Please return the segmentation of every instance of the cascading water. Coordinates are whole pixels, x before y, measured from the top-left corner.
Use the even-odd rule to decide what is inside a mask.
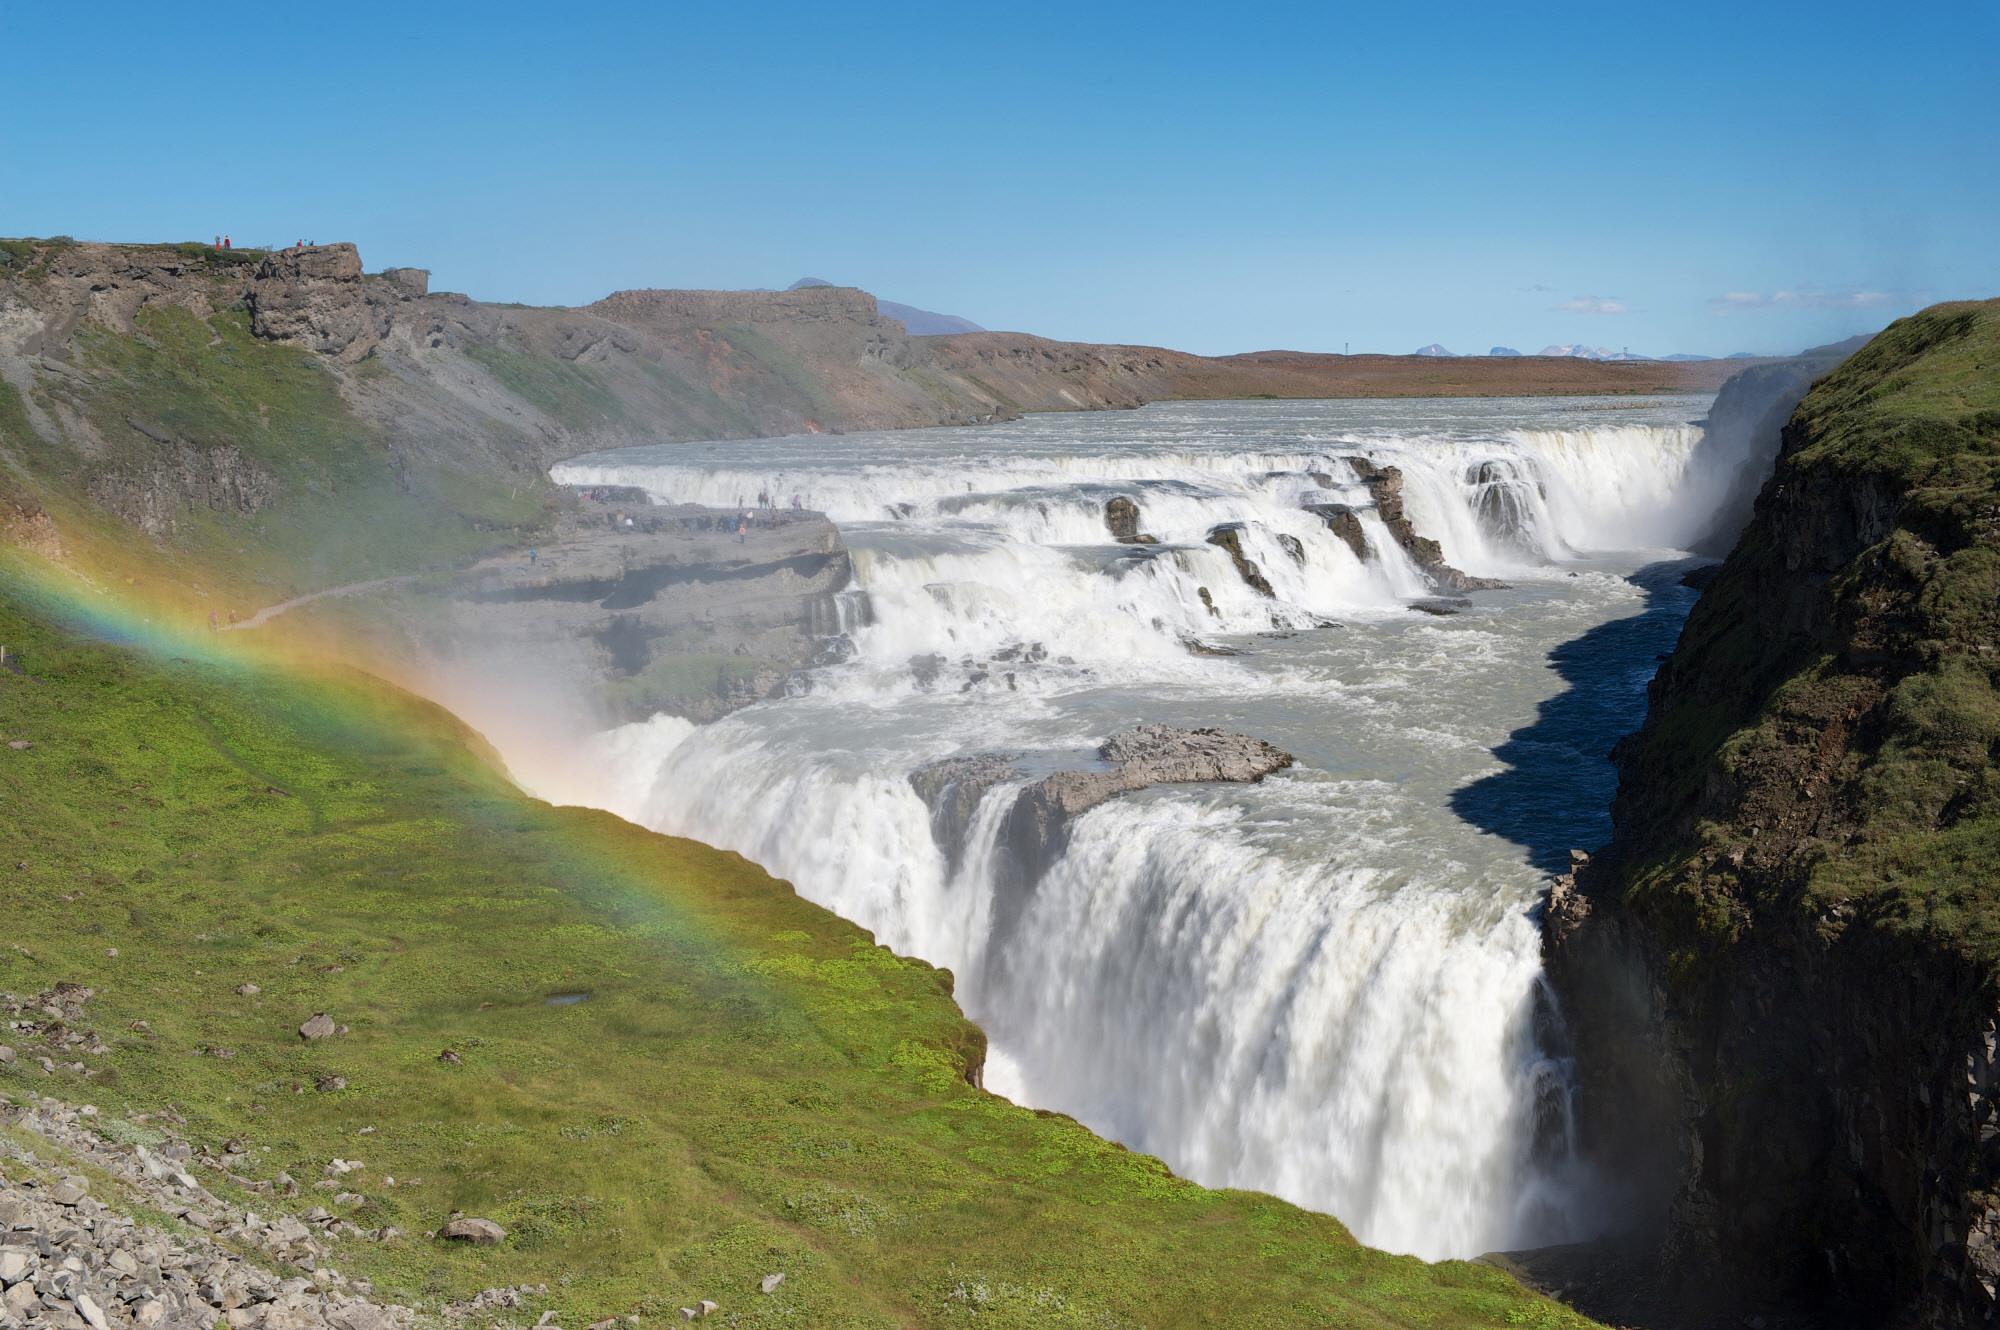
[[[1502,769],[1494,750],[1557,694],[1549,650],[1645,606],[1626,573],[1699,534],[1723,496],[1688,464],[1701,434],[1689,402],[1578,401],[1195,405],[959,430],[634,449],[564,464],[561,481],[642,486],[663,500],[738,507],[763,492],[825,510],[844,527],[857,572],[840,614],[854,651],[796,695],[699,728],[661,717],[598,737],[599,784],[544,792],[601,804],[639,822],[741,851],[893,946],[955,970],[961,1002],[991,1035],[990,1088],[1069,1113],[1206,1184],[1257,1187],[1336,1214],[1372,1244],[1437,1258],[1570,1239],[1589,1231],[1592,1189],[1568,1150],[1567,1077],[1549,1032],[1560,1020],[1542,993],[1534,908],[1546,883],[1520,845],[1454,810],[1454,794]],[[989,789],[970,808],[927,802],[909,776],[940,757],[988,751],[1073,763],[1109,732],[1139,719],[1227,726],[1280,743],[1301,764],[1258,785],[1165,787],[1111,801],[1079,817],[1057,861],[1023,881],[998,842],[1015,783]],[[1409,518],[1462,570],[1516,582],[1447,620],[1410,614],[1407,602],[1432,590],[1373,507],[1368,474],[1398,466]],[[1637,722],[1646,658],[1607,663],[1625,727]],[[1132,499],[1148,544],[1112,543],[1106,503]],[[1608,805],[1610,731],[1556,760],[1593,767]],[[1224,526],[1270,587],[1263,595],[1209,535]],[[1362,553],[1311,505],[1345,505],[1361,535]]]

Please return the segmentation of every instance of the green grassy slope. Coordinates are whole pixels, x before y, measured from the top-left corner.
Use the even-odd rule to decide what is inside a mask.
[[[311,1185],[335,1156],[365,1163],[341,1185],[366,1197],[355,1222],[399,1227],[411,1237],[344,1250],[339,1264],[392,1296],[437,1300],[495,1285],[547,1281],[562,1325],[634,1311],[651,1324],[706,1296],[743,1326],[1570,1326],[1582,1320],[1482,1265],[1421,1263],[1360,1248],[1336,1222],[1258,1195],[1204,1191],[1056,1116],[1011,1107],[966,1083],[983,1041],[951,1004],[948,975],[892,954],[736,856],[524,798],[498,778],[450,716],[357,674],[317,678],[87,638],[55,624],[51,602],[14,581],[0,595],[0,637],[23,672],[0,671],[0,737],[33,745],[0,750],[7,844],[0,876],[0,988],[21,994],[70,980],[99,990],[89,1009],[109,1052],[89,1072],[43,1076],[28,1057],[0,1069],[0,1092],[38,1091],[99,1104],[116,1132],[127,1114],[177,1105],[199,1140],[245,1137],[259,1177],[287,1169],[307,1187],[291,1208],[331,1202]],[[492,1250],[443,1249],[422,1237],[456,1207],[498,1220],[512,1236]],[[294,1031],[321,1010],[352,1030],[308,1045]],[[755,1292],[762,1274],[788,1274],[776,1296]]]
[[[300,592],[465,560],[520,540],[547,520],[553,492],[536,469],[506,466],[507,440],[476,456],[411,458],[348,406],[324,361],[307,351],[255,339],[241,310],[226,310],[204,320],[179,307],[142,310],[131,333],[86,324],[76,335],[83,374],[48,380],[39,388],[49,420],[87,421],[92,437],[58,440],[34,429],[18,390],[0,385],[0,497],[49,510],[82,566],[115,579],[130,577],[157,601],[172,601],[189,584],[211,589],[222,606],[249,609]],[[145,488],[175,466],[172,452],[146,432],[182,441],[198,450],[234,449],[255,472],[270,478],[275,497],[254,512],[224,506],[171,505],[173,528],[156,539],[137,532],[106,510],[109,494]],[[385,373],[375,364],[358,373]]]
[[[1894,324],[1813,389],[1788,427],[1785,452],[1737,551],[1692,615],[1679,648],[1662,671],[1653,713],[1630,755],[1619,812],[1635,906],[1674,922],[1675,937],[1731,938],[1762,910],[1923,934],[1989,971],[2000,966],[2000,885],[1984,867],[2000,857],[2000,695],[1993,643],[2000,640],[2000,303],[1941,305]]]

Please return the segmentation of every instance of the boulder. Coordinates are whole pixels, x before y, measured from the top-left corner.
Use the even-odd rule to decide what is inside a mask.
[[[325,1013],[317,1013],[299,1027],[298,1032],[301,1038],[307,1041],[314,1041],[335,1035],[339,1029],[335,1022]]]
[[[93,1330],[109,1330],[109,1324],[103,1311],[95,1300],[86,1292],[80,1289],[73,1294],[72,1301],[76,1310]]]
[[[1072,819],[1114,797],[1162,784],[1202,782],[1253,782],[1293,764],[1293,756],[1259,739],[1214,728],[1185,729],[1158,724],[1141,724],[1111,735],[1098,750],[1100,768],[1060,770],[1020,789],[1007,815],[1002,834],[1015,873],[1025,882],[1032,883],[1061,852]],[[993,786],[1026,776],[1020,756],[971,755],[943,761],[913,773],[910,781],[932,809],[934,821],[945,813],[960,835],[973,807]]]
[[[1135,500],[1125,496],[1116,496],[1107,502],[1104,514],[1106,526],[1116,541],[1125,544],[1158,544],[1156,537],[1140,532],[1141,510]]]
[[[488,1219],[472,1217],[461,1217],[450,1220],[438,1230],[438,1236],[441,1240],[459,1242],[477,1246],[497,1245],[505,1239],[506,1231],[498,1224]]]
[[[1251,588],[1267,598],[1275,598],[1274,590],[1259,568],[1244,552],[1242,542],[1243,523],[1228,523],[1212,528],[1205,540],[1228,553],[1239,574]]]
[[[1350,505],[1335,503],[1305,505],[1305,510],[1320,518],[1333,534],[1345,543],[1357,558],[1365,561],[1369,556],[1369,546],[1357,513]]]

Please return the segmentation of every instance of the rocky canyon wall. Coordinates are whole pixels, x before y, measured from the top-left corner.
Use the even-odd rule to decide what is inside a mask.
[[[1665,1256],[1679,1297],[1695,1316],[1774,1308],[1829,1325],[1990,1325],[2000,1273],[2000,1074],[1994,1044],[2000,1012],[2000,766],[2000,302],[1940,306],[1895,324],[1807,394],[1784,431],[1781,453],[1749,523],[1653,684],[1645,727],[1620,746],[1614,841],[1556,888],[1546,920],[1546,956],[1577,1040],[1586,1141],[1619,1175],[1657,1180],[1650,1204],[1665,1224]]]

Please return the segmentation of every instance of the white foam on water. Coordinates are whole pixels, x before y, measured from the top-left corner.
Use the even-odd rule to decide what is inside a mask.
[[[567,483],[639,485],[663,500],[725,506],[794,492],[843,523],[856,560],[849,661],[818,672],[805,695],[753,707],[704,728],[660,717],[599,736],[582,765],[600,776],[530,785],[745,854],[894,947],[954,970],[961,1003],[992,1035],[987,1084],[1024,1102],[1057,1108],[1207,1184],[1260,1188],[1339,1216],[1366,1242],[1433,1258],[1584,1237],[1595,1222],[1592,1185],[1566,1147],[1566,1072],[1536,1038],[1541,960],[1531,911],[1546,886],[1521,849],[1451,811],[1452,791],[1499,768],[1491,750],[1562,686],[1545,668],[1548,650],[1639,602],[1618,571],[1696,536],[1722,498],[1708,476],[1691,474],[1700,401],[1616,411],[1604,403],[1195,404],[966,430],[646,448],[576,460],[555,470]],[[1139,719],[1231,725],[1295,750],[1303,765],[1255,786],[1183,787],[1114,800],[1079,817],[1058,860],[1029,883],[1010,871],[1002,826],[1016,785],[986,793],[957,847],[942,843],[909,774],[937,758],[977,751],[1081,750]],[[1527,580],[1460,620],[1418,620],[1402,607],[1431,590],[1373,511],[1354,459],[1401,468],[1409,517],[1465,571]],[[1110,497],[1133,498],[1155,546],[1114,545],[1103,512]],[[1303,504],[1350,504],[1369,538],[1361,559]],[[1230,524],[1274,593],[1253,591],[1209,533]],[[1241,659],[1191,654],[1190,642],[1249,646]]]

